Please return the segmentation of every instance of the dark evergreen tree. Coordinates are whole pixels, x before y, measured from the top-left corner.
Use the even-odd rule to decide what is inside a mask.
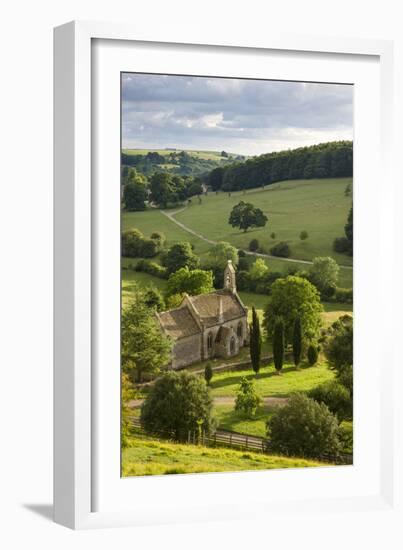
[[[254,306],[252,306],[252,322],[250,325],[250,354],[252,367],[255,373],[258,374],[260,369],[261,355],[261,341],[260,322]]]
[[[205,380],[208,386],[209,384],[210,386],[210,382],[213,376],[213,370],[211,364],[212,363],[207,363],[205,367],[204,374]]]
[[[280,317],[275,324],[273,335],[273,351],[274,365],[277,372],[279,374],[283,366],[284,360],[284,352],[285,348],[284,339],[284,325],[283,321]]]
[[[298,368],[301,360],[302,344],[302,337],[301,322],[300,317],[296,317],[294,322],[293,333],[293,357],[295,366]]]

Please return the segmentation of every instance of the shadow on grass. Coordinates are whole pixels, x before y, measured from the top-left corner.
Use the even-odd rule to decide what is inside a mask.
[[[212,390],[228,386],[240,384],[241,380],[246,377],[249,380],[260,380],[279,376],[270,363],[269,366],[264,367],[265,371],[261,371],[257,376],[252,370],[247,374],[241,373],[234,371],[230,371],[226,372],[220,380],[213,379],[210,385]],[[290,364],[285,366],[282,370],[280,376],[292,372],[302,372],[309,368],[314,368],[315,364],[313,367],[307,363],[303,362],[298,369]]]

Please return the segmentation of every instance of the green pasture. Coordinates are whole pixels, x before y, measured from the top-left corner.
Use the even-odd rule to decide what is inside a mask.
[[[129,447],[122,451],[122,477],[134,476],[157,475],[213,472],[289,468],[316,466],[324,466],[320,462],[298,458],[289,458],[258,453],[233,450],[234,449],[205,447],[200,445],[191,445],[162,441],[142,435],[136,435],[131,438]]]
[[[351,198],[344,195],[346,184],[353,182],[351,178],[286,181],[268,186],[264,189],[255,189],[244,192],[231,193],[230,197],[225,191],[218,194],[212,193],[202,199],[202,205],[194,201],[191,206],[176,216],[179,221],[201,234],[213,240],[230,242],[238,248],[246,249],[252,238],[257,238],[262,246],[267,250],[278,241],[287,241],[291,248],[293,259],[310,260],[317,256],[333,256],[340,265],[352,265],[352,258],[333,252],[332,245],[334,238],[344,235],[344,227],[351,204]],[[250,202],[262,209],[270,220],[264,228],[256,228],[245,233],[229,225],[228,220],[232,207],[241,200]],[[298,238],[302,230],[308,231],[309,238],[303,242]],[[271,240],[270,233],[276,232],[276,238]]]
[[[301,391],[308,391],[317,386],[325,382],[334,378],[334,373],[330,369],[325,361],[321,360],[318,364],[314,366],[302,365],[300,370],[296,370],[294,365],[290,363],[285,364],[281,375],[277,375],[275,370],[273,364],[266,365],[260,371],[258,376],[255,375],[251,368],[240,371],[231,371],[215,373],[210,384],[213,397],[235,396],[240,384],[241,380],[245,377],[254,381],[257,391],[261,397],[285,397],[294,392]]]

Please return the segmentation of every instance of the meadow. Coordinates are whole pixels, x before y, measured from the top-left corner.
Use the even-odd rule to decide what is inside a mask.
[[[167,245],[180,241],[189,241],[203,261],[211,245],[207,242],[176,224],[175,220],[212,241],[227,241],[239,248],[247,249],[251,239],[256,238],[268,254],[271,246],[281,241],[287,241],[291,249],[291,258],[297,262],[292,262],[279,258],[265,258],[266,263],[271,271],[284,272],[291,267],[306,269],[310,267],[299,260],[311,261],[316,256],[332,256],[341,267],[339,274],[339,287],[352,288],[352,258],[346,255],[338,254],[333,251],[332,246],[334,238],[344,235],[344,228],[351,203],[351,197],[345,197],[344,191],[351,178],[289,181],[272,185],[262,189],[233,193],[229,197],[227,193],[210,193],[202,198],[201,205],[195,198],[190,206],[164,211],[174,217],[174,221],[157,209],[152,209],[142,212],[123,212],[122,217],[122,230],[137,228],[147,236],[156,230],[163,232],[167,239]],[[249,230],[245,233],[230,226],[228,222],[230,210],[241,200],[251,202],[263,210],[269,218],[266,227]],[[309,237],[302,242],[298,236],[302,230],[307,230]],[[273,231],[276,236],[275,240],[270,237]]]
[[[281,375],[277,375],[273,364],[263,365],[257,377],[250,367],[244,370],[230,371],[215,373],[210,384],[212,396],[214,397],[235,396],[242,378],[253,380],[257,391],[262,398],[267,397],[287,397],[293,392],[299,391],[303,392],[308,391],[317,386],[325,382],[334,378],[334,372],[330,369],[325,361],[319,361],[316,365],[312,366],[303,363],[298,371],[293,364],[289,362],[284,364]]]
[[[130,440],[130,446],[122,451],[122,476],[138,476],[232,471],[243,471],[248,470],[290,468],[318,466],[324,466],[324,464],[317,461],[298,458],[288,458],[281,456],[276,456],[260,453],[240,451],[224,448],[215,448],[196,445],[189,445],[157,440],[151,437],[141,435],[134,435]]]

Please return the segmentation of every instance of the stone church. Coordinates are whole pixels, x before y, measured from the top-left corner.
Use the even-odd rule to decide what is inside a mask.
[[[206,359],[220,357],[226,358],[237,355],[242,347],[248,344],[248,334],[247,309],[236,292],[236,274],[230,259],[224,273],[224,289],[196,296],[185,295],[182,302],[178,308],[156,314],[163,332],[174,340],[172,355],[171,367],[175,369],[181,368]]]

